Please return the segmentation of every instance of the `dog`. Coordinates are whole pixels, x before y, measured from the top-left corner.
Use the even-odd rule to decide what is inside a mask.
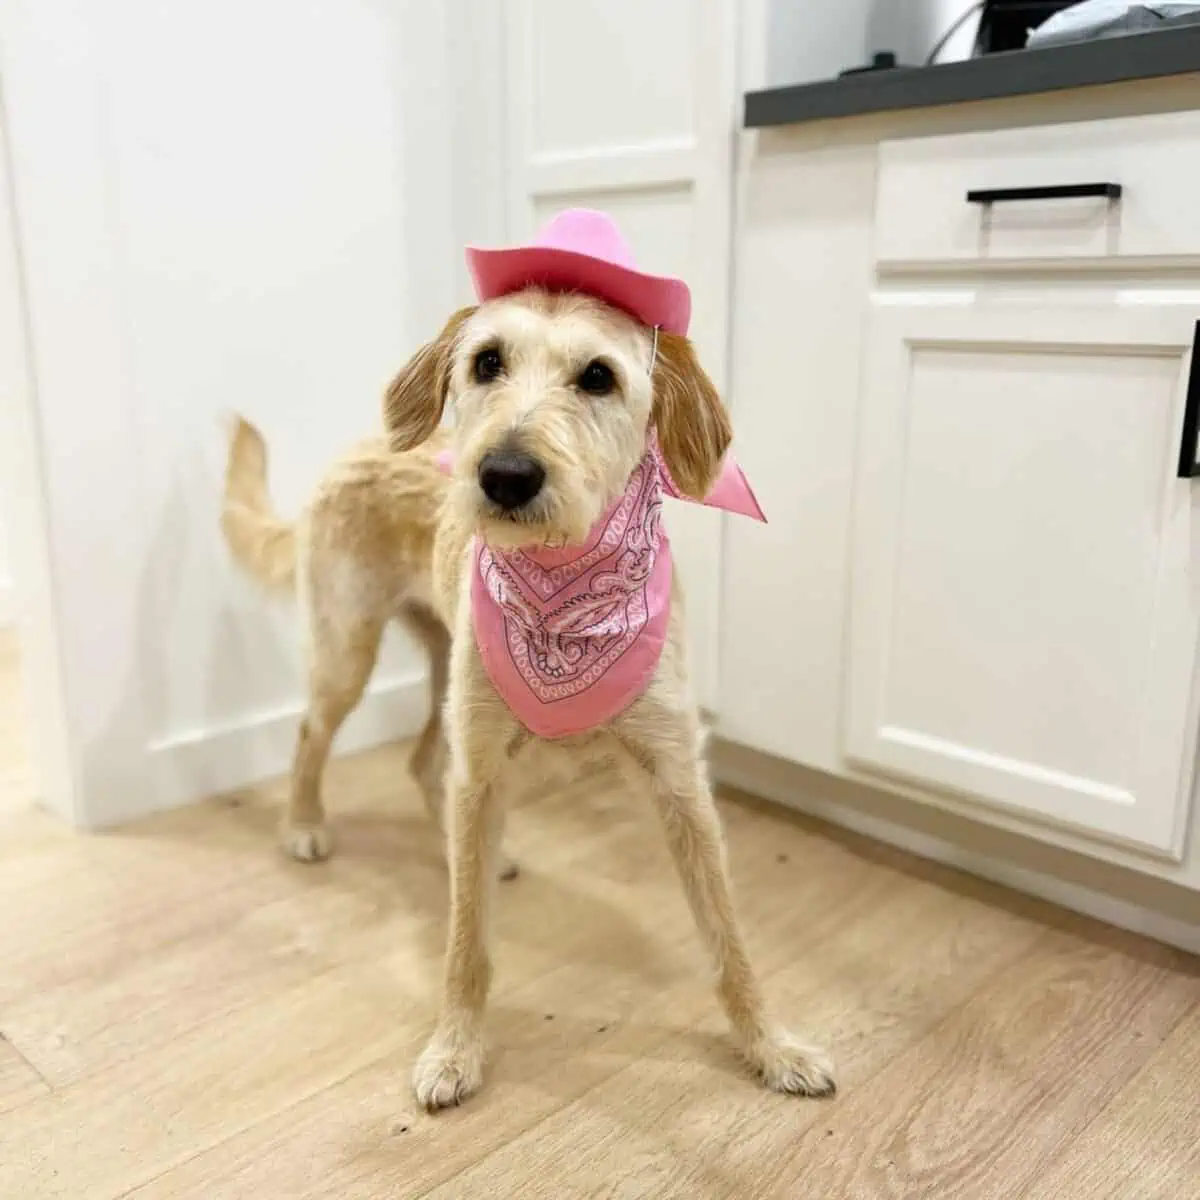
[[[576,766],[614,763],[654,804],[694,918],[716,970],[716,990],[743,1058],[768,1088],[789,1095],[827,1096],[836,1088],[827,1054],[772,1022],[734,913],[725,844],[704,761],[704,728],[690,688],[682,596],[658,522],[660,492],[761,516],[729,473],[730,418],[686,335],[691,299],[682,281],[638,273],[623,239],[604,215],[576,209],[555,219],[531,248],[467,253],[481,303],[458,310],[396,375],[383,398],[386,438],[366,443],[331,470],[295,527],[275,517],[266,494],[265,447],[256,429],[239,420],[231,442],[222,525],[234,558],[268,589],[295,591],[306,617],[310,670],[309,708],[299,735],[282,838],[290,854],[308,862],[329,854],[330,842],[320,797],[320,777],[336,730],[362,694],[386,623],[398,619],[426,645],[430,659],[430,716],[413,753],[412,768],[434,819],[445,834],[452,889],[440,1018],[412,1073],[415,1097],[429,1112],[460,1104],[483,1085],[484,1016],[491,975],[487,924],[495,877],[514,873],[501,851],[505,792],[514,772],[537,773],[551,748]]]
[[[440,1017],[414,1068],[416,1099],[430,1111],[461,1103],[481,1087],[484,1063],[483,1017],[492,972],[487,937],[492,871],[501,827],[506,776],[525,767],[530,749],[551,745],[582,761],[601,743],[654,801],[698,928],[716,966],[717,992],[743,1056],[769,1089],[790,1094],[825,1096],[836,1087],[827,1056],[771,1022],[734,914],[723,834],[706,773],[701,719],[690,689],[682,601],[672,578],[663,636],[636,696],[583,730],[571,719],[538,734],[539,705],[518,703],[522,686],[541,671],[552,681],[569,675],[573,613],[555,613],[566,625],[541,625],[521,582],[552,591],[562,582],[531,559],[559,547],[579,546],[612,514],[620,514],[632,483],[659,461],[675,493],[701,501],[720,477],[732,434],[724,406],[685,335],[651,325],[662,311],[679,330],[687,321],[642,292],[625,296],[605,271],[641,286],[626,249],[603,228],[600,268],[578,279],[572,230],[552,230],[507,279],[504,262],[471,261],[482,303],[453,313],[438,337],[422,348],[394,379],[385,398],[384,425],[397,456],[419,453],[441,438],[444,411],[454,413],[449,490],[433,536],[431,604],[451,632],[444,725],[449,749],[446,802],[451,878],[451,911]],[[498,645],[484,632],[490,605],[503,602]],[[609,571],[593,594],[611,598],[619,583]],[[645,559],[645,537],[633,544],[631,579]],[[567,689],[550,685],[538,693],[551,709]],[[503,574],[505,562],[527,570],[520,579]],[[524,285],[537,262],[544,283]],[[611,632],[611,609],[593,627]],[[657,538],[654,514],[648,510],[646,530]],[[556,278],[548,258],[570,274]],[[582,214],[593,226],[601,214]]]

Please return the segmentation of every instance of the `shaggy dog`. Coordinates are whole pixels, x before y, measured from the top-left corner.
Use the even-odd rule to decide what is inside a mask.
[[[498,554],[580,543],[620,498],[653,443],[678,490],[690,498],[704,498],[717,478],[731,435],[724,407],[685,337],[651,330],[628,314],[591,297],[528,288],[455,313],[438,338],[419,351],[392,384],[385,401],[385,423],[396,455],[428,452],[448,405],[454,413],[453,473],[440,517],[433,522],[431,607],[452,631],[445,719],[450,761],[446,778],[452,913],[440,1021],[414,1072],[416,1096],[429,1110],[457,1104],[481,1086],[484,1057],[483,1016],[491,975],[487,941],[487,918],[507,772],[533,770],[537,753],[547,746],[582,760],[600,752],[618,760],[631,782],[652,796],[694,916],[717,971],[717,992],[745,1058],[769,1088],[790,1094],[823,1095],[835,1088],[826,1057],[771,1022],[733,911],[723,836],[703,760],[703,729],[689,685],[682,602],[675,582],[662,652],[644,690],[630,705],[593,730],[548,740],[533,735],[504,700],[483,658],[472,609],[478,609],[479,544]],[[425,457],[409,467],[432,487],[436,463]]]

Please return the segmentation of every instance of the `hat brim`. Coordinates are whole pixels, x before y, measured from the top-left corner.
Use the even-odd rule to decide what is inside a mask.
[[[687,284],[678,278],[650,275],[578,252],[548,247],[525,247],[505,249],[471,248],[466,251],[467,261],[480,301],[492,300],[533,285],[555,291],[573,291],[592,295],[627,312],[648,326],[656,326],[668,332],[686,336],[691,316],[691,297]]]

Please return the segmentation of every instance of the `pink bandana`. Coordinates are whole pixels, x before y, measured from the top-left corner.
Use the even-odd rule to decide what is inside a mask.
[[[670,545],[661,521],[662,493],[687,500],[674,483],[653,441],[620,498],[598,521],[583,544],[564,547],[527,547],[517,551],[496,550],[474,539],[471,587],[473,628],[486,671],[510,710],[527,729],[542,738],[555,739],[596,729],[624,710],[645,691],[657,666],[668,629],[672,575]],[[739,466],[729,457],[703,504],[766,521]]]

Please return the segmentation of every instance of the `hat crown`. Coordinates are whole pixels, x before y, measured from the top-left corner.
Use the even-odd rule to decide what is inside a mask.
[[[687,333],[691,309],[690,291],[683,279],[650,274],[637,269],[633,253],[614,220],[604,212],[585,208],[572,208],[559,213],[543,226],[531,244],[500,249],[467,247],[467,260],[481,303],[531,287],[560,292],[589,295],[623,311],[645,325],[683,336]]]
[[[631,250],[613,219],[603,212],[584,208],[574,208],[561,211],[541,229],[534,241],[535,246],[586,255],[628,269],[635,269],[635,261]]]

